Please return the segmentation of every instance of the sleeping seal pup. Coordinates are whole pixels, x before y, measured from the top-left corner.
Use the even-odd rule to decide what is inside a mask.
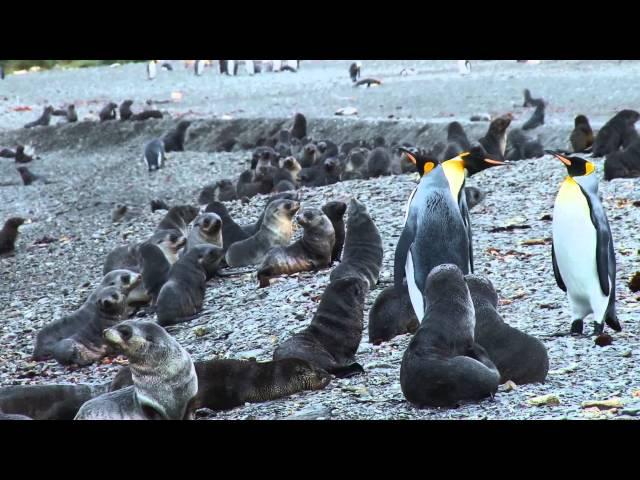
[[[193,419],[193,402],[198,390],[198,380],[193,362],[187,351],[161,327],[153,322],[127,320],[116,326],[105,330],[104,337],[106,343],[129,359],[133,385],[117,391],[106,393],[86,402],[80,409],[74,420],[150,420],[154,419],[173,420]]]

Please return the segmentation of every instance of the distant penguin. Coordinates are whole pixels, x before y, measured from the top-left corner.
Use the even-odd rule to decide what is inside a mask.
[[[157,72],[157,60],[151,60],[147,65],[147,75],[149,80],[153,80],[156,76]]]
[[[194,71],[196,76],[201,76],[204,70],[204,68],[205,62],[202,60],[196,60],[194,64]]]
[[[615,304],[616,261],[612,236],[606,214],[598,194],[598,177],[595,173],[596,168],[594,164],[576,156],[566,157],[554,151],[546,151],[561,161],[567,167],[568,175],[561,185],[555,201],[553,215],[552,256],[553,271],[557,284],[563,291],[567,292],[573,320],[570,334],[583,334],[583,320],[589,313],[594,313],[594,335],[602,334],[605,321],[615,332],[622,329],[616,315]]]
[[[0,79],[4,80],[5,76],[5,73],[4,68],[1,64],[0,67]]]
[[[163,143],[161,139],[154,139],[146,144],[144,150],[144,160],[149,172],[154,170],[158,170],[163,167],[166,157]]]
[[[353,83],[357,82],[360,77],[361,66],[361,62],[355,62],[350,65],[349,72],[349,74],[351,79]]]
[[[173,68],[170,62],[163,62],[161,66],[162,69],[168,71],[173,71]]]
[[[469,60],[458,60],[458,70],[461,75],[469,75],[471,72],[471,64]]]

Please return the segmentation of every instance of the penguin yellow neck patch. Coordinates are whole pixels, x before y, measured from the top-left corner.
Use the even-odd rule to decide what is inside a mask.
[[[456,157],[442,163],[443,170],[448,181],[453,198],[457,203],[459,194],[465,180],[465,173],[464,162],[461,157]]]
[[[586,214],[589,215],[589,209],[588,204],[578,183],[571,177],[567,176],[561,185],[556,198],[556,204],[559,206],[564,206],[570,204],[579,204]]]

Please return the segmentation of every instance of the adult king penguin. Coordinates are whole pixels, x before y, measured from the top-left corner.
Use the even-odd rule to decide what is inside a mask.
[[[583,319],[592,312],[594,316],[594,335],[602,334],[605,321],[615,332],[622,329],[615,312],[615,289],[616,267],[614,245],[605,211],[598,195],[598,177],[595,173],[596,168],[594,164],[576,156],[564,156],[554,151],[546,151],[561,161],[567,167],[568,175],[561,185],[554,204],[552,250],[552,259],[554,275],[558,286],[567,293],[572,314],[571,334],[583,334]]]
[[[196,60],[194,64],[194,71],[196,76],[200,76],[202,75],[204,70],[205,62],[204,60]]]
[[[151,60],[147,65],[147,72],[148,78],[149,80],[153,80],[156,76],[157,72],[157,60]]]

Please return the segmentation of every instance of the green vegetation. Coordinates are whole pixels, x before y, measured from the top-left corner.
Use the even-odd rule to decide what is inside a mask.
[[[12,71],[19,70],[28,69],[34,66],[38,66],[43,69],[50,69],[57,65],[61,67],[70,68],[81,68],[98,66],[103,65],[109,65],[115,63],[122,63],[141,62],[145,60],[0,60],[0,64],[4,67],[6,73],[11,73]]]

